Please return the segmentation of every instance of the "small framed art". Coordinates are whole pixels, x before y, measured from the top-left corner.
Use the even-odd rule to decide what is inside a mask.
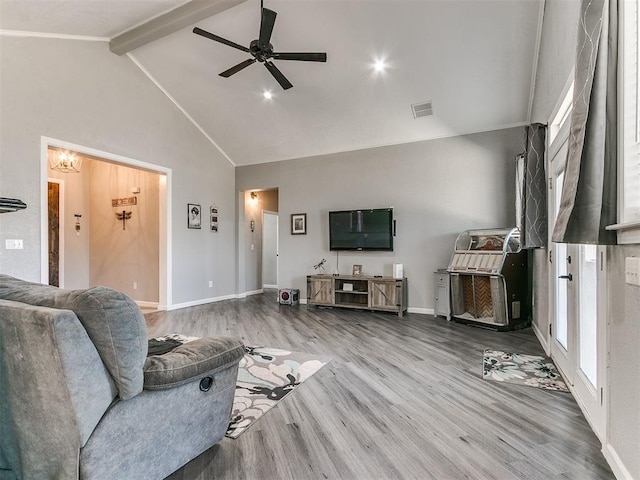
[[[197,204],[190,204],[189,202],[188,206],[187,221],[187,225],[189,229],[201,229],[201,205]]]
[[[353,265],[352,275],[357,276],[362,274],[362,265],[353,264],[355,265]]]
[[[210,210],[210,229],[213,233],[218,231],[218,208],[211,205]]]
[[[307,233],[306,224],[306,213],[291,214],[291,235],[303,235]]]

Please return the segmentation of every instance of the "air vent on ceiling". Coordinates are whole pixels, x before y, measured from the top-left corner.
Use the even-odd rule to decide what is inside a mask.
[[[415,119],[427,116],[433,115],[433,108],[432,101],[428,101],[420,103],[411,105],[413,115]]]

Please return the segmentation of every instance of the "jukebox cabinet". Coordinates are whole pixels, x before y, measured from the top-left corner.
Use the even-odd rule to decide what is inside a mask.
[[[499,330],[508,330],[525,326],[528,319],[527,290],[527,252],[521,249],[520,234],[517,228],[503,229],[469,230],[459,234],[456,240],[454,252],[447,270],[450,274],[451,282],[451,315],[456,320],[485,326]]]

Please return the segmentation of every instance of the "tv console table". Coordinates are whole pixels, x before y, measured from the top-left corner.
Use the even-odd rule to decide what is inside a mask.
[[[407,309],[407,278],[398,279],[390,277],[375,276],[333,275],[323,274],[325,275],[307,275],[307,305],[324,306],[394,312],[401,318]]]

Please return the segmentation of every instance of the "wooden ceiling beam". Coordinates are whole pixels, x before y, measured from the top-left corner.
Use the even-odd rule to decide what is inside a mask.
[[[119,55],[125,54],[133,50],[170,34],[242,3],[247,0],[193,0],[126,31],[110,40],[109,48],[112,53]]]

